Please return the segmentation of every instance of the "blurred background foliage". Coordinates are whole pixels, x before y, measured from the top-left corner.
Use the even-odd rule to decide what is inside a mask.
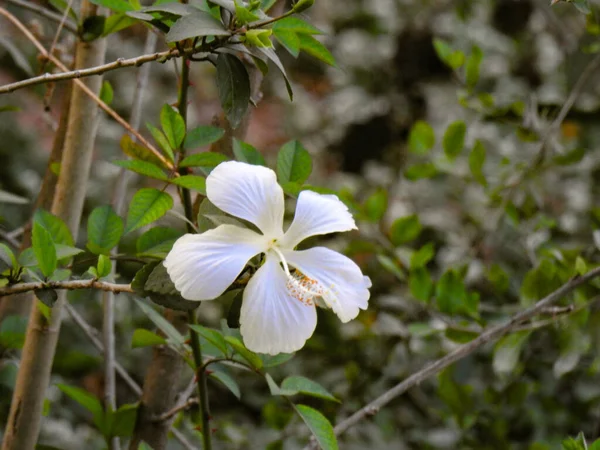
[[[310,11],[310,21],[326,33],[322,40],[336,58],[337,67],[329,67],[305,54],[296,59],[280,51],[296,95],[291,104],[279,74],[267,75],[245,139],[261,151],[272,168],[277,149],[290,138],[299,139],[313,156],[314,169],[309,183],[335,190],[353,208],[360,231],[327,239],[326,245],[349,254],[374,281],[370,306],[358,319],[342,326],[332,314],[319,312],[318,330],[303,350],[271,373],[278,382],[289,374],[309,376],[330,390],[342,403],[303,398],[336,423],[418,369],[556,289],[573,275],[593,266],[598,257],[600,210],[598,202],[600,83],[597,66],[600,8],[592,2],[588,16],[563,1],[551,7],[546,0],[318,0]],[[596,287],[582,288],[513,334],[454,365],[436,378],[422,383],[340,437],[341,449],[553,449],[582,430],[589,439],[600,437],[600,314]],[[60,99],[65,86],[59,84],[45,109],[43,86],[0,96],[0,190],[28,199],[36,197],[60,112]],[[210,383],[210,400],[219,449],[301,448],[308,433],[283,399],[271,396],[264,380],[245,372],[234,373],[243,393],[239,401],[220,384]],[[55,381],[80,386],[102,397],[101,357],[69,318],[63,326],[54,367]],[[40,440],[63,449],[102,448],[103,442],[87,416],[53,384]],[[118,168],[109,162],[120,157],[121,128],[106,118],[101,122],[86,211],[106,202]],[[141,383],[151,350],[130,348],[135,328],[153,328],[145,315],[123,294],[117,300],[118,359]],[[212,65],[195,64],[192,70],[189,116],[190,125],[222,123]],[[0,82],[4,84],[32,73],[36,57],[31,45],[4,24],[0,30]],[[150,82],[144,96],[143,122],[157,124],[161,105],[177,101],[174,65],[153,63]],[[136,25],[110,37],[108,60],[142,54],[145,28]],[[114,90],[113,108],[128,118],[136,72],[130,67],[106,75]],[[14,381],[17,351],[8,349],[0,369],[0,423],[6,419]],[[23,225],[31,213],[30,206],[0,201],[0,226],[4,234]],[[91,323],[101,329],[101,304],[88,292],[70,293],[71,303]],[[42,39],[52,39],[54,25],[33,14],[9,5]],[[594,70],[563,122],[552,125],[580,76],[592,65]],[[202,324],[218,327],[231,304],[210,302],[201,305]],[[118,265],[122,280],[129,280],[140,265],[124,261]],[[120,253],[134,252],[135,236],[122,241]],[[124,386],[119,386],[119,402],[137,401]],[[69,55],[69,36],[60,41],[58,50]],[[161,222],[183,229],[183,224],[170,216]],[[152,182],[140,179],[131,192]],[[76,260],[85,267],[86,254]]]

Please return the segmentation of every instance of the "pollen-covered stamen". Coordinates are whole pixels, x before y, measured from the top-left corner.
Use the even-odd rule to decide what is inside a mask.
[[[291,274],[288,264],[283,255],[276,247],[272,247],[272,249],[279,257],[282,264],[288,280],[286,286],[292,297],[307,305],[312,306],[314,305],[314,299],[317,297],[324,297],[326,293],[318,281],[305,275],[297,269]]]

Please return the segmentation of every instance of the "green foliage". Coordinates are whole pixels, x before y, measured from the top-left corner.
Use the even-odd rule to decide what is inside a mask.
[[[312,159],[310,155],[300,142],[296,141],[290,141],[282,146],[277,157],[277,175],[280,183],[288,183],[290,182],[302,184],[308,179],[312,171]]]
[[[194,190],[206,195],[206,180],[204,177],[195,175],[185,175],[171,179],[172,183],[190,190]]]
[[[179,148],[185,138],[186,132],[186,126],[184,121],[179,112],[169,105],[164,105],[161,110],[160,115],[160,120],[161,126],[169,144],[170,148],[174,149]]]
[[[182,235],[181,231],[175,229],[164,227],[153,227],[139,237],[136,244],[136,251],[139,256],[150,256],[160,258],[164,258],[171,248],[176,240]]]
[[[298,33],[297,35],[300,45],[300,49],[321,61],[331,66],[335,67],[336,65],[335,59],[328,49],[324,45],[311,35],[302,33]]]
[[[264,158],[260,152],[250,144],[234,139],[233,142],[233,151],[235,156],[238,161],[245,162],[249,164],[267,166]]]
[[[464,53],[458,50],[453,50],[447,42],[437,38],[433,40],[434,47],[439,58],[447,65],[454,70],[458,69],[463,65],[465,61],[465,57]]]
[[[171,161],[174,161],[174,149],[169,142],[164,132],[158,129],[150,124],[145,124],[151,133],[154,139],[159,145],[163,151]]]
[[[125,134],[120,141],[120,145],[124,153],[131,158],[135,160],[145,161],[159,167],[163,167],[163,162],[153,153],[146,147],[138,143],[133,141],[129,135]],[[163,143],[166,143],[169,149],[166,139],[160,130],[153,128],[154,130],[162,135]]]
[[[46,278],[52,275],[52,273],[57,269],[57,258],[56,249],[53,242],[52,237],[48,231],[38,222],[34,220],[32,231],[32,245],[37,261],[39,267],[42,273]]]
[[[364,207],[365,214],[367,219],[373,222],[379,222],[384,216],[387,210],[388,202],[388,195],[386,189],[378,189],[377,191],[367,198]]]
[[[189,327],[198,333],[198,334],[211,343],[222,352],[225,357],[229,354],[229,350],[227,346],[227,342],[225,338],[222,333],[217,330],[212,329],[208,328],[198,325],[189,325]]]
[[[259,356],[255,353],[247,349],[244,345],[241,340],[233,336],[225,336],[225,340],[229,346],[255,369],[261,369],[263,366],[263,362]]]
[[[155,221],[164,215],[169,210],[173,207],[173,198],[168,194],[159,190],[151,188],[145,188],[139,190],[133,197],[130,204],[124,233],[128,233],[136,229],[149,224]]]
[[[112,103],[114,96],[114,94],[112,86],[109,81],[103,81],[103,82],[99,96],[102,101],[108,105]]]
[[[305,405],[295,405],[295,410],[309,428],[315,437],[318,443],[323,450],[337,450],[338,446],[332,425],[326,417],[318,411]]]
[[[409,286],[411,294],[418,300],[425,302],[429,302],[433,289],[433,282],[429,272],[426,268],[418,267],[411,270],[409,281]]]
[[[87,247],[92,253],[108,255],[113,248],[117,246],[123,233],[124,227],[122,219],[115,213],[111,206],[106,205],[95,208],[90,215],[88,219],[87,230],[88,240]]]
[[[336,402],[340,401],[318,383],[303,376],[290,376],[285,378],[281,384],[281,395],[285,395],[289,396],[298,394],[302,394]]]
[[[51,236],[54,243],[73,247],[74,243],[73,238],[66,224],[61,219],[42,209],[38,209],[34,214],[33,221],[39,224],[48,231]]]
[[[27,326],[27,319],[24,317],[14,315],[4,318],[0,324],[0,347],[6,349],[21,349],[25,340],[25,333]]]
[[[402,217],[397,219],[392,223],[390,231],[390,238],[393,244],[397,246],[410,242],[418,237],[422,228],[418,215],[409,215],[411,216]]]
[[[465,81],[468,87],[474,88],[477,83],[479,79],[480,71],[480,67],[484,56],[482,50],[478,46],[474,45],[471,50],[471,52],[466,61],[465,68]]]
[[[188,156],[181,161],[180,166],[183,167],[199,167],[205,170],[209,171],[221,163],[227,161],[228,159],[225,155],[217,153],[209,152],[205,152],[203,153],[199,153]]]
[[[135,329],[132,337],[131,348],[138,348],[166,344],[167,342],[165,338],[145,329]]]
[[[464,147],[466,132],[466,124],[462,121],[456,121],[449,125],[443,137],[443,148],[446,155],[450,160],[454,160],[462,151]]]
[[[227,53],[220,53],[217,59],[217,84],[221,105],[233,129],[237,128],[247,111],[250,99],[250,82],[248,73],[243,63],[236,57]]]
[[[423,121],[417,121],[411,129],[408,142],[410,151],[416,154],[421,155],[427,154],[432,149],[435,144],[435,136],[433,128],[427,123]]]
[[[208,145],[218,141],[224,136],[225,132],[223,129],[212,126],[199,126],[188,131],[185,140],[184,147],[187,149],[194,149]],[[191,155],[191,157],[205,155],[208,153],[199,153],[201,154]],[[190,165],[199,165],[197,164],[187,164]],[[214,152],[213,155],[217,155]],[[218,156],[224,156],[223,154]],[[189,159],[190,157],[185,158]]]
[[[523,345],[526,343],[531,333],[524,331],[522,332],[516,332],[502,338],[496,345],[494,350],[493,367],[495,372],[500,375],[505,375],[512,374],[517,366]]]
[[[227,36],[231,34],[222,23],[209,14],[198,10],[193,12],[178,19],[171,27],[166,37],[168,43],[181,41],[192,38],[206,36]]]
[[[483,186],[487,186],[487,181],[483,173],[483,167],[485,163],[486,157],[486,150],[481,141],[477,140],[474,145],[469,156],[469,167],[472,175],[475,180],[476,181]]]
[[[116,160],[111,162],[116,165],[148,177],[163,181],[166,181],[168,178],[163,170],[158,166],[152,163],[144,161],[138,160]]]

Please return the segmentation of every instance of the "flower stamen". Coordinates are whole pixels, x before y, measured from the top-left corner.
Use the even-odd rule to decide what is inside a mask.
[[[270,248],[278,255],[288,279],[286,286],[292,297],[309,306],[313,306],[315,297],[322,297],[326,294],[322,288],[318,281],[305,275],[296,268],[292,274],[284,256],[276,247]]]

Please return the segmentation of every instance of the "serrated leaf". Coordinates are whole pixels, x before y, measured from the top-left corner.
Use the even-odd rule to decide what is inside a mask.
[[[290,376],[285,378],[281,384],[281,389],[285,391],[299,393],[340,403],[340,401],[322,386],[318,383],[305,377],[299,376]],[[294,394],[286,394],[290,396]]]
[[[409,150],[414,153],[420,155],[427,154],[432,149],[435,144],[435,136],[433,128],[425,121],[417,121],[412,127],[409,136]]]
[[[128,233],[136,229],[149,224],[155,221],[164,215],[169,210],[173,207],[173,200],[170,195],[157,189],[149,188],[139,189],[133,197],[131,201],[127,218],[127,222],[124,233]]]
[[[338,450],[338,444],[331,424],[327,418],[318,411],[305,405],[295,405],[295,409],[314,435],[318,443],[323,450]]]
[[[249,164],[267,166],[264,158],[260,152],[250,144],[240,141],[234,138],[233,143],[233,149],[234,155],[238,161],[245,162]]]
[[[263,363],[259,356],[245,347],[242,341],[232,336],[226,336],[225,339],[228,344],[244,359],[253,367],[257,369],[262,369]]]
[[[203,153],[199,153],[188,156],[181,161],[180,167],[200,167],[210,169],[214,168],[222,162],[229,160],[229,158],[223,154],[211,152],[205,152]]]
[[[52,237],[53,242],[73,247],[74,243],[70,230],[67,226],[61,219],[45,210],[39,209],[35,212],[33,220],[41,225],[49,232]]]
[[[102,35],[104,37],[122,30],[134,25],[139,21],[134,18],[127,15],[127,13],[116,13],[111,15],[106,18]]]
[[[248,73],[243,63],[237,57],[227,53],[220,53],[217,59],[217,84],[220,100],[223,110],[233,129],[237,128],[245,114],[248,108],[250,99],[250,83]]]
[[[186,127],[185,122],[181,115],[174,108],[167,104],[162,107],[160,114],[160,121],[162,129],[172,149],[176,149],[180,147],[185,137],[186,131]]]
[[[232,33],[226,29],[222,23],[217,20],[211,15],[202,11],[197,11],[178,19],[171,27],[166,36],[166,40],[170,43],[201,36],[228,36]]]
[[[40,269],[45,277],[50,277],[57,267],[57,258],[56,249],[50,233],[38,222],[34,222],[32,232],[32,247]]]
[[[316,39],[310,35],[306,34],[297,34],[298,38],[300,42],[300,48],[307,53],[324,62],[329,65],[336,67],[335,59],[326,47],[320,42]]]
[[[172,183],[185,188],[197,191],[206,196],[206,180],[204,177],[195,175],[182,175],[184,176],[177,177],[170,180]]]
[[[223,353],[223,355],[227,355],[229,353],[227,345],[225,338],[219,331],[198,325],[189,325],[189,327],[198,333],[198,334],[211,343]]]
[[[87,225],[88,241],[87,247],[94,253],[109,254],[112,249],[118,244],[124,229],[123,221],[113,210],[111,206],[106,205],[95,208],[89,216]]]
[[[159,167],[163,167],[163,162],[151,151],[146,147],[132,140],[129,134],[125,134],[121,139],[120,144],[121,148],[126,155],[133,159],[137,160],[146,161],[155,165]]]
[[[436,38],[433,41],[434,48],[439,58],[447,65],[454,70],[456,70],[461,67],[464,63],[465,59],[465,54],[457,50],[453,50],[448,43],[440,39]]]
[[[116,160],[111,162],[118,166],[145,176],[163,181],[165,181],[168,179],[164,171],[159,167],[150,162],[138,160]]]
[[[266,368],[275,367],[284,363],[288,361],[294,357],[294,353],[282,353],[275,355],[260,355],[263,362],[263,366]]]
[[[418,215],[411,215],[410,216],[402,217],[395,220],[392,224],[390,230],[390,238],[393,244],[397,246],[404,244],[417,238],[421,231],[422,227]]]
[[[293,182],[303,184],[309,177],[312,171],[312,158],[308,152],[299,141],[290,141],[282,146],[278,154],[277,161],[277,175],[280,183],[284,183]]]
[[[171,249],[175,241],[182,235],[181,231],[172,228],[162,227],[153,227],[138,238],[136,245],[136,250],[138,255],[152,256],[159,257],[164,257]]]
[[[443,139],[443,148],[446,155],[450,160],[454,160],[462,151],[464,147],[466,132],[466,124],[462,121],[457,121],[450,124],[446,130]]]
[[[212,126],[198,126],[189,131],[186,136],[184,146],[187,149],[194,149],[208,145],[218,141],[224,136],[225,132],[223,129]]]
[[[167,340],[163,337],[157,334],[145,329],[135,329],[132,338],[131,348],[138,348],[159,345],[166,344]]]

